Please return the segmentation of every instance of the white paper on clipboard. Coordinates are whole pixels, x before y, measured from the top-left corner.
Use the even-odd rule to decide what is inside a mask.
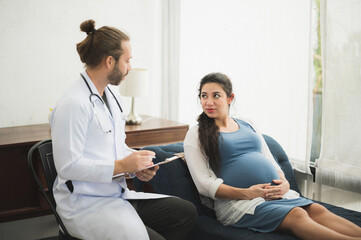
[[[134,173],[147,169],[160,165],[162,165],[173,161],[182,157],[181,155],[177,155],[166,159],[162,161],[149,166],[138,170],[135,172]],[[120,177],[130,174],[128,173],[123,173],[115,175],[111,178],[114,178],[112,179]]]

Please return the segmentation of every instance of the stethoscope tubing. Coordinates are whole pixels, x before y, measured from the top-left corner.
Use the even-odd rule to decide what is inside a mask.
[[[94,104],[92,100],[90,99],[94,96],[95,96],[104,104],[105,104],[102,98],[97,94],[93,93],[93,92],[90,87],[84,76],[80,73],[80,74],[87,86],[90,92],[89,100],[93,105],[94,107]],[[121,112],[122,114],[123,112],[123,111],[122,107],[121,107],[119,102],[114,94],[108,86],[107,87],[108,89],[110,93],[111,93],[115,100]]]

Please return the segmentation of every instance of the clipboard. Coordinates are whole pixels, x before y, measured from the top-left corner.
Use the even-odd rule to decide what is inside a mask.
[[[179,154],[175,154],[175,156],[168,158],[162,161],[149,166],[138,170],[134,172],[134,173],[145,170],[146,169],[153,168],[153,167],[161,165],[166,164],[180,158],[183,158],[184,154],[185,153],[177,153]],[[128,175],[131,173],[121,173],[113,176],[112,179],[119,178],[117,177],[122,177],[126,175]]]

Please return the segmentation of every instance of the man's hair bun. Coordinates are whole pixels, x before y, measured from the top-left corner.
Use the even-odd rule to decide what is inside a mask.
[[[90,20],[84,21],[80,26],[81,31],[88,33],[86,34],[93,33],[95,32],[95,21],[91,19]]]

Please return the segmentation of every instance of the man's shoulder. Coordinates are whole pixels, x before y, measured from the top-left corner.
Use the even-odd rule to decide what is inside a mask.
[[[59,106],[60,106],[64,105],[69,106],[69,105],[74,107],[77,106],[84,106],[89,105],[89,101],[90,91],[88,94],[85,90],[81,85],[81,82],[77,81],[71,86],[71,87],[66,90],[60,98],[57,104]]]

